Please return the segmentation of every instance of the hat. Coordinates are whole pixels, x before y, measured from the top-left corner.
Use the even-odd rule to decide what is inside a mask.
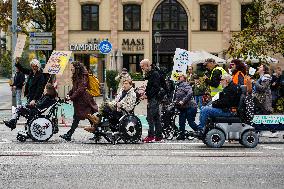
[[[125,68],[123,68],[122,71],[123,72],[125,73],[129,71]]]
[[[210,62],[215,63],[215,59],[211,58],[208,58],[208,60],[207,58],[203,64],[205,66]]]

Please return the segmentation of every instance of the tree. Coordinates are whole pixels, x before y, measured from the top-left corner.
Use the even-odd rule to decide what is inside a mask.
[[[246,59],[248,55],[252,57],[258,57],[258,58],[267,56],[271,54],[284,54],[284,25],[278,22],[281,14],[284,14],[284,10],[283,6],[284,4],[284,0],[252,0],[252,6],[253,8],[248,11],[245,18],[248,23],[248,27],[237,33],[233,34],[229,47],[226,53],[231,57],[236,58],[242,57]]]

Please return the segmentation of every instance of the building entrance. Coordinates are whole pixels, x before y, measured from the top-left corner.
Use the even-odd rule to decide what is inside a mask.
[[[185,10],[181,4],[175,0],[164,0],[156,9],[153,16],[152,23],[152,47],[153,53],[152,62],[156,63],[156,55],[157,47],[154,40],[154,35],[157,31],[162,35],[162,39],[158,49],[159,51],[159,61],[160,67],[163,67],[170,71],[171,71],[173,63],[173,58],[176,48],[188,49],[188,18],[187,14]]]

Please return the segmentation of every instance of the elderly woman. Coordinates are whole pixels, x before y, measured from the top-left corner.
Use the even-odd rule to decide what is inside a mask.
[[[272,78],[271,77],[269,74],[269,67],[263,64],[262,63],[258,69],[258,72],[260,76],[260,77],[257,81],[253,81],[253,92],[254,90],[253,96],[255,97],[256,101],[256,113],[259,114],[271,114],[273,110],[272,107],[272,96],[270,86]]]
[[[25,87],[24,96],[28,97],[27,98],[28,103],[33,106],[34,104],[35,106],[36,101],[40,99],[43,93],[46,82],[45,77],[40,67],[40,63],[37,59],[33,59],[30,63],[31,69],[24,68],[20,63],[18,63],[15,65],[19,70],[20,71],[26,75],[28,75],[27,81]]]
[[[100,109],[99,117],[104,116],[106,116],[103,114],[111,114],[113,118],[117,121],[123,114],[124,113],[120,110],[123,109],[124,111],[131,112],[134,108],[136,100],[136,94],[133,87],[132,86],[132,79],[128,79],[123,82],[122,88],[113,102],[106,103],[101,106]],[[94,122],[93,127],[86,127],[85,130],[89,132],[96,132],[96,127],[94,126],[98,123],[99,119],[95,116],[90,115],[90,119]]]
[[[72,125],[69,131],[65,134],[60,136],[62,138],[66,140],[67,141],[71,141],[71,137],[75,130],[78,126],[80,120],[84,120],[87,118],[88,114],[92,114],[98,111],[98,107],[93,98],[86,90],[88,86],[88,73],[86,69],[82,63],[78,62],[74,62],[73,61],[71,70],[72,72],[72,82],[73,86],[71,90],[69,92],[65,100],[69,100],[73,101],[74,110],[73,121]]]

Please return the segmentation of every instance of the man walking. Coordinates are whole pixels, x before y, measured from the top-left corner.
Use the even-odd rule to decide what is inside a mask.
[[[148,59],[145,59],[140,62],[140,66],[143,72],[145,79],[149,81],[148,82],[146,88],[145,95],[141,97],[142,100],[147,98],[148,99],[147,110],[147,119],[149,126],[148,136],[143,140],[143,142],[148,143],[156,141],[161,141],[162,139],[162,130],[160,120],[160,116],[159,103],[158,94],[160,90],[161,86],[160,79],[160,75],[159,73],[151,63]]]
[[[204,61],[206,62],[203,64],[210,73],[210,77],[208,79],[206,76],[205,81],[205,82],[210,88],[211,93],[211,97],[215,96],[215,95],[223,90],[222,86],[220,83],[222,75],[224,75],[228,73],[221,67],[217,65],[214,59],[210,58]]]
[[[16,105],[18,106],[22,105],[21,95],[22,93],[22,89],[24,85],[25,79],[25,75],[20,71],[18,67],[16,67],[16,72],[14,78],[13,85],[11,86],[13,91],[14,90],[15,90],[16,96]]]

